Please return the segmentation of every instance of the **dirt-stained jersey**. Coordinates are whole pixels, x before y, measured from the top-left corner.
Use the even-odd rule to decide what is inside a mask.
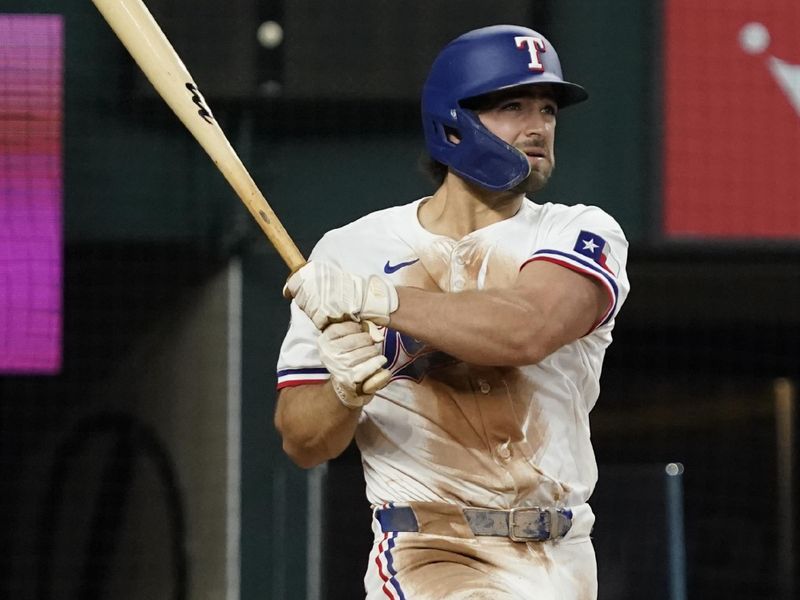
[[[373,213],[323,236],[310,256],[311,260],[326,260],[358,275],[382,274],[398,285],[450,292],[511,286],[521,268],[531,261],[546,260],[597,280],[608,293],[608,309],[591,331],[532,366],[495,368],[467,364],[387,327],[383,350],[394,378],[363,410],[355,438],[362,455],[368,500],[375,506],[387,502],[442,501],[478,507],[505,508],[527,505],[579,505],[587,501],[597,479],[596,462],[590,440],[589,413],[598,398],[601,368],[616,316],[630,289],[626,274],[627,242],[618,224],[599,208],[581,205],[536,204],[526,199],[515,216],[478,230],[458,241],[426,231],[416,218],[421,200]],[[319,359],[316,343],[318,332],[306,315],[292,302],[290,327],[281,349],[278,366],[278,387],[325,382],[329,376]]]

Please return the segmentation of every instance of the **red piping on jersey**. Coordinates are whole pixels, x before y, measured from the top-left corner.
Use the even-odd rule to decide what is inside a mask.
[[[387,544],[390,534],[389,532],[386,532],[382,540],[379,544],[375,558],[375,562],[377,566],[379,575],[384,584],[381,589],[390,600],[395,600],[391,590],[388,586],[390,577],[384,572],[384,567],[381,561],[381,558],[385,552],[384,545]]]
[[[325,384],[328,380],[327,378],[322,380],[318,379],[313,379],[291,380],[287,381],[279,382],[276,389],[279,390],[288,387],[292,387],[309,384]]]

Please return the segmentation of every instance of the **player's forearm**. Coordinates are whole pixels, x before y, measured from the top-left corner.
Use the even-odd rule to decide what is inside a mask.
[[[282,437],[284,452],[301,468],[311,468],[340,455],[348,446],[353,438],[361,409],[349,409],[340,402],[334,392],[329,382],[322,385],[315,384],[286,388],[281,391],[275,415],[275,425]]]
[[[469,363],[493,366],[508,366],[536,364],[553,350],[542,325],[543,312],[512,290],[469,291],[457,293],[440,293],[401,287],[398,291],[400,301],[398,310],[392,313],[390,327],[435,346],[438,349]]]

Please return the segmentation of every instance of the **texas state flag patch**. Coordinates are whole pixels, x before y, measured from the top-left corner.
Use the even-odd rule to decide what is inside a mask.
[[[609,244],[600,236],[589,231],[581,230],[578,236],[574,249],[578,253],[589,258],[613,275],[617,276],[618,266],[617,261],[613,258]]]

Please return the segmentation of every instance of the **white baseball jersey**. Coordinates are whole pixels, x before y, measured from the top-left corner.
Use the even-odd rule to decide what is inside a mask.
[[[444,502],[487,508],[558,505],[575,507],[586,503],[596,482],[597,468],[590,440],[589,413],[598,398],[601,368],[616,316],[630,289],[626,274],[627,242],[618,224],[599,208],[581,205],[536,204],[526,199],[515,216],[478,230],[457,241],[425,230],[418,221],[417,211],[421,200],[373,213],[323,236],[310,256],[311,260],[326,260],[358,275],[382,274],[397,284],[444,292],[509,287],[527,262],[541,260],[552,262],[597,280],[608,293],[608,309],[591,331],[532,366],[495,368],[466,364],[388,327],[383,347],[393,379],[363,410],[355,437],[362,456],[368,501],[374,506],[390,502]],[[319,359],[316,343],[318,332],[306,315],[292,302],[291,323],[281,349],[278,367],[278,387],[325,382],[329,376]]]

